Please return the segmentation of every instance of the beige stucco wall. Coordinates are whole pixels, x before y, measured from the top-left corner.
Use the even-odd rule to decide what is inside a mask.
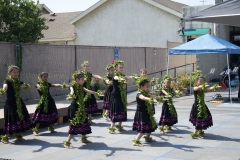
[[[156,7],[152,5],[141,0],[110,0],[105,3],[75,23],[77,37],[76,40],[76,44],[81,45],[104,46],[114,46],[137,47],[148,47],[167,48],[167,40],[173,42],[182,42],[182,39],[178,36],[177,31],[179,26],[179,22],[178,22],[180,18]]]

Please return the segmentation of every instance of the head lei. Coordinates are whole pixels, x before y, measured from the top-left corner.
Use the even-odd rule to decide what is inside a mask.
[[[20,68],[19,67],[14,65],[10,65],[8,68],[8,74],[9,74],[15,69],[20,70]]]
[[[48,74],[48,72],[41,72],[39,75],[39,77],[41,77],[46,74],[47,76]]]
[[[196,77],[195,80],[196,81],[200,79],[201,78],[205,80],[205,77],[202,75],[200,75]]]
[[[141,69],[140,72],[147,72],[147,69]]]
[[[114,65],[112,64],[108,64],[105,69],[108,71],[110,68],[114,68]]]
[[[84,61],[81,65],[81,67],[83,67],[90,62],[88,61]]]
[[[140,85],[141,87],[144,83],[149,82],[149,81],[147,77],[140,77],[140,79],[138,79],[136,83],[137,83],[137,85],[140,89]]]
[[[48,74],[48,72],[41,72],[38,76],[38,81],[42,81],[41,77],[46,74],[47,76]]]
[[[162,83],[163,82],[166,80],[172,81],[172,79],[170,75],[164,75],[162,79]]]
[[[79,72],[74,75],[74,79],[79,79],[83,77],[84,77],[84,73],[83,72]]]
[[[119,65],[117,64],[124,64],[124,61],[122,60],[118,60],[114,61],[114,64],[113,64],[115,68]]]

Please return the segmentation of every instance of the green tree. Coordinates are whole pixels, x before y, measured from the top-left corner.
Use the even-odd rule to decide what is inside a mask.
[[[46,19],[40,17],[41,8],[37,7],[39,2],[35,3],[34,1],[28,0],[0,0],[0,41],[8,42],[27,43],[32,43],[36,42],[43,37],[42,30],[47,29],[47,25],[46,27],[45,22]]]

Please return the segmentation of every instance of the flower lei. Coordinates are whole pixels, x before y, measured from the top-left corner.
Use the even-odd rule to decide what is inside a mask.
[[[214,84],[213,87],[213,91],[217,91],[217,88],[218,84]]]
[[[119,63],[125,64],[124,63],[124,61],[122,60],[116,60],[114,61],[113,62],[113,66],[116,68]]]
[[[127,111],[127,98],[125,88],[124,90],[125,84],[126,82],[122,80],[120,80],[124,78],[124,75],[120,73],[116,72],[115,73],[119,78],[118,83],[119,81],[119,86],[118,87],[120,91],[121,98],[123,105],[124,111]]]
[[[154,129],[157,125],[156,119],[154,118],[153,105],[153,99],[151,96],[150,101],[146,101],[145,103],[147,107],[147,110],[146,108],[148,115],[149,115],[152,126],[152,129]],[[139,91],[143,96],[148,97],[149,97],[149,93],[141,90],[139,88]]]
[[[0,93],[3,95],[7,94],[6,93],[3,88],[0,88]]]
[[[112,74],[106,74],[108,75],[104,76],[104,81],[103,81],[105,85],[110,86],[112,86],[112,82],[113,76]],[[108,84],[106,83],[106,79],[107,79],[111,82]]]
[[[198,105],[197,103],[198,109],[197,117],[198,116],[200,118],[206,118],[208,117],[207,110],[204,99],[205,94],[204,93],[206,90],[206,84],[201,85],[203,86],[202,89],[197,92],[197,97]]]
[[[172,97],[174,95],[173,89],[168,87],[163,87],[163,91],[164,89],[171,97],[165,97],[168,98],[167,102],[170,113],[173,117],[176,117],[177,115],[176,110],[174,108]]]
[[[108,71],[111,67],[114,67],[114,64],[108,64],[105,69]],[[113,61],[113,63],[114,63],[114,62]]]
[[[92,78],[90,72],[84,72],[85,78],[86,78],[86,82],[85,82],[86,84],[86,88],[89,89],[91,88],[91,80]],[[85,95],[84,99],[86,101],[92,96],[88,93],[86,93],[86,97]]]
[[[7,80],[8,80],[13,84],[14,92],[16,100],[17,112],[18,116],[21,122],[24,118],[23,111],[22,109],[21,96],[21,83],[19,79],[16,79],[16,80],[12,78],[9,76],[8,75]]]
[[[40,86],[42,94],[39,102],[37,108],[41,108],[40,107],[42,104],[44,108],[44,112],[47,113],[48,111],[48,98],[49,86],[48,82],[43,82],[39,76],[38,81],[38,82]]]
[[[84,105],[84,103],[85,103],[87,99],[85,99],[83,90],[83,86],[81,85],[79,85],[74,82],[72,82],[72,86],[74,90],[73,99],[75,99],[78,106],[78,110],[76,111],[75,116],[71,121],[70,119],[70,123],[73,125],[82,124],[86,121],[87,117],[88,119]],[[72,95],[67,95],[70,96]]]

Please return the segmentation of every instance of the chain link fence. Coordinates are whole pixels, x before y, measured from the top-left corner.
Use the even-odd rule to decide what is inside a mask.
[[[16,45],[11,43],[0,43],[0,51],[2,56],[0,58],[0,81],[3,82],[7,74],[7,66],[21,62],[22,70],[20,76],[22,81],[29,83],[32,87],[28,90],[22,92],[22,96],[24,100],[31,100],[40,98],[34,86],[36,85],[38,76],[41,72],[49,72],[49,83],[62,83],[64,82],[69,83],[71,80],[71,76],[74,71],[81,69],[81,65],[84,60],[88,60],[90,64],[90,70],[93,74],[97,74],[103,76],[106,74],[105,66],[114,59],[114,51],[115,47],[103,47],[89,46],[59,45],[37,44],[21,44],[21,56],[16,55]],[[167,66],[167,49],[161,48],[129,47],[118,47],[119,59],[125,60],[124,72],[126,75],[139,74],[140,69],[146,68],[149,74],[149,78],[156,77],[160,78],[167,73],[162,70],[166,70]],[[51,94],[54,96],[59,96],[67,94],[70,91],[59,88],[51,88]],[[132,80],[128,80],[128,86],[132,86],[136,83]],[[170,64],[174,63],[174,65],[180,64],[185,62],[180,62],[172,61]],[[22,58],[21,61],[16,60],[16,56]],[[177,69],[178,73],[181,69]],[[0,100],[3,101],[2,97]]]
[[[22,65],[21,80],[28,83],[33,87],[23,92],[23,100],[30,100],[39,98],[37,91],[34,86],[37,84],[38,79],[38,75],[42,72],[49,72],[49,82],[54,84],[56,83],[60,84],[64,82],[69,83],[71,79],[71,75],[75,69],[74,63],[75,59],[75,46],[69,46],[47,45],[22,45],[23,50],[22,57],[23,57],[22,61]],[[59,88],[50,88],[52,96],[59,96],[67,93],[69,91]]]
[[[15,45],[10,43],[0,43],[0,55],[1,53],[0,60],[0,85],[1,83],[0,89],[2,86],[3,82],[6,78],[7,74],[8,66],[12,64],[15,64]],[[4,96],[0,96],[0,106],[3,106],[6,98]]]

